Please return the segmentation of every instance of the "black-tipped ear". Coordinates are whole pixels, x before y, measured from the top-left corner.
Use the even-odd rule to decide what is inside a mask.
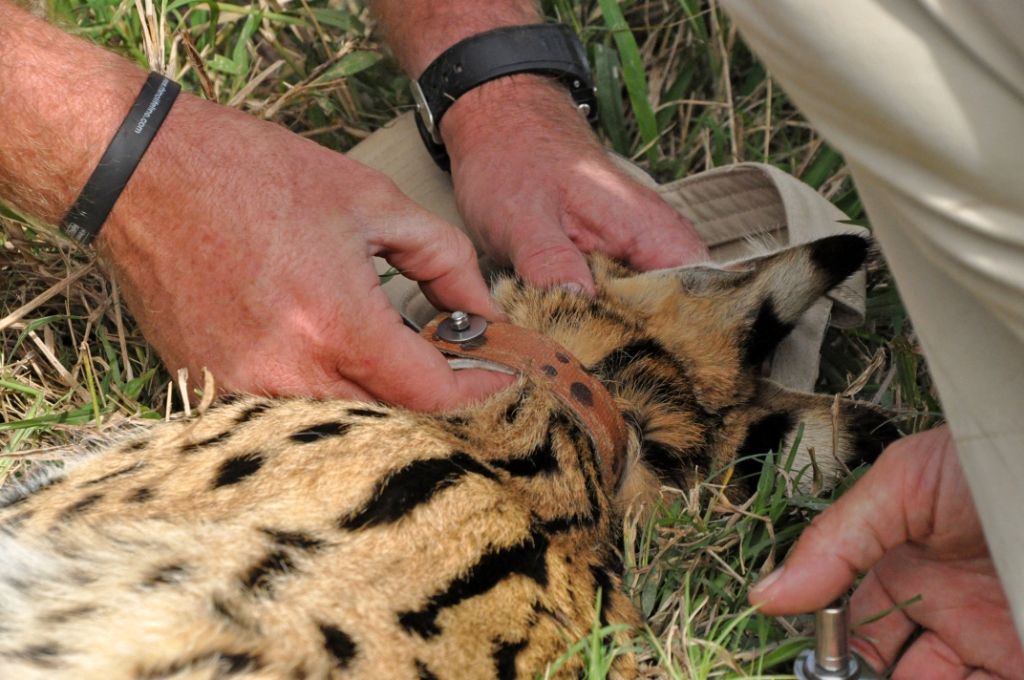
[[[794,328],[796,324],[783,322],[776,311],[773,301],[769,298],[762,303],[744,344],[744,360],[747,365],[756,367],[766,360],[782,340],[786,338]]]
[[[892,421],[892,413],[862,402],[842,400],[840,414],[853,445],[853,449],[856,455],[846,462],[852,468],[865,463],[873,463],[888,445],[901,437],[900,433]]]
[[[830,290],[850,276],[864,264],[869,247],[869,242],[861,236],[852,234],[842,234],[824,238],[809,244],[810,250],[809,254],[812,261],[825,275],[827,282],[827,288]]]

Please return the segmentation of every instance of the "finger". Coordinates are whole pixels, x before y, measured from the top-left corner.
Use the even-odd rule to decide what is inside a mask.
[[[682,215],[652,190],[624,176],[615,168],[598,169],[589,166],[581,169],[587,181],[585,191],[576,187],[564,222],[568,236],[584,252],[601,251],[627,263],[640,270],[661,269],[710,260],[710,254],[691,221]]]
[[[958,655],[933,632],[927,630],[913,643],[900,660],[891,676],[893,680],[920,680],[924,678],[931,680],[964,680],[971,675],[971,671],[963,662]]]
[[[797,614],[821,608],[847,590],[859,573],[866,572],[880,560],[885,552],[905,543],[911,530],[907,514],[907,503],[916,508],[931,509],[938,482],[935,471],[925,474],[934,455],[949,437],[948,433],[934,430],[901,440],[888,448],[863,478],[838,501],[815,519],[794,548],[783,567],[752,590],[750,599],[753,604],[763,603],[762,612],[769,615]]]
[[[452,225],[422,210],[403,197],[392,210],[389,220],[377,227],[368,240],[373,254],[382,256],[408,278],[418,281],[431,303],[442,309],[459,310],[480,314],[491,321],[505,320],[504,313],[492,298],[480,272],[475,249],[467,237]]]
[[[711,257],[708,249],[697,233],[694,224],[669,207],[669,213],[652,224],[652,229],[640,232],[644,235],[629,252],[627,260],[631,266],[642,271],[675,267],[684,265],[710,261]]]
[[[481,400],[512,383],[512,376],[481,370],[453,371],[441,353],[420,336],[403,324],[399,315],[390,305],[381,288],[376,284],[365,297],[366,303],[359,317],[362,321],[354,334],[349,330],[344,347],[337,347],[337,370],[339,375],[355,383],[379,400],[421,411],[444,411]]]
[[[560,285],[576,285],[592,296],[596,291],[592,275],[584,257],[557,223],[545,223],[540,227],[533,225],[520,228],[513,228],[514,237],[508,248],[514,269],[525,280],[544,289]]]
[[[916,631],[917,625],[907,617],[905,610],[897,610],[877,621],[855,628],[858,635],[852,642],[853,647],[879,671],[891,666],[907,640]],[[850,615],[852,624],[876,616],[898,604],[883,586],[878,577],[877,570],[872,570],[864,578],[851,599],[850,608]]]

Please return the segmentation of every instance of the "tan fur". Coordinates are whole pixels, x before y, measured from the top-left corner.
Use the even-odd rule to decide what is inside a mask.
[[[797,422],[808,422],[803,442],[816,447],[819,462],[832,453],[831,398],[794,394],[758,379],[751,336],[768,298],[781,322],[789,323],[860,262],[819,263],[806,247],[771,256],[746,272],[698,269],[636,274],[600,257],[591,260],[600,293],[596,301],[561,290],[542,292],[507,278],[494,289],[513,322],[549,335],[577,356],[612,392],[632,429],[629,461],[615,496],[606,494],[588,437],[545,385],[525,378],[476,407],[439,417],[356,403],[247,398],[215,408],[191,422],[165,424],[105,448],[35,491],[10,495],[0,514],[0,677],[97,679],[532,678],[591,630],[598,587],[603,589],[600,622],[639,624],[637,611],[619,588],[621,515],[633,503],[653,504],[663,484],[688,487],[736,462],[737,456],[764,439],[767,448],[790,445]],[[873,453],[865,448],[882,416],[844,403],[837,456],[847,462]],[[623,657],[614,670],[619,677],[633,677],[632,657]],[[582,669],[578,658],[563,667],[558,677],[576,677]],[[738,476],[732,495],[746,488]]]

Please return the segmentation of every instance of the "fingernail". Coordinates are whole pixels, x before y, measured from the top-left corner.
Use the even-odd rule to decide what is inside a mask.
[[[574,294],[586,294],[586,289],[582,285],[578,283],[571,282],[569,283],[560,284],[559,288],[566,290]]]
[[[491,308],[493,312],[497,319],[502,321],[507,320],[507,316],[504,310],[500,304],[493,296],[489,298]]]
[[[750,595],[754,596],[758,596],[766,591],[781,578],[785,570],[785,566],[782,566],[770,574],[762,580],[750,591]]]

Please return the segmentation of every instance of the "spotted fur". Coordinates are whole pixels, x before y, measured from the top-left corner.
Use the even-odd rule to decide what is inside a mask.
[[[421,679],[532,678],[590,630],[598,588],[602,623],[639,623],[637,611],[620,589],[622,512],[631,505],[653,506],[664,484],[685,488],[747,455],[790,444],[799,423],[824,466],[871,459],[894,433],[880,412],[845,401],[839,405],[838,450],[833,452],[832,398],[792,393],[759,378],[759,367],[811,303],[862,265],[867,244],[856,236],[840,236],[767,257],[739,271],[698,268],[638,274],[597,256],[591,260],[600,295],[592,299],[561,290],[540,291],[511,278],[496,283],[495,294],[513,322],[548,335],[580,359],[612,392],[631,430],[627,468],[614,494],[606,492],[600,464],[577,415],[559,402],[545,384],[527,378],[476,406],[442,417],[355,403],[241,398],[190,421],[164,424],[109,447],[30,489],[6,494],[0,513],[0,678],[138,680],[361,678]],[[632,659],[624,656],[615,670],[619,677],[633,676]],[[559,677],[576,677],[582,669],[575,660],[562,668]],[[738,497],[746,491],[740,473],[728,491]]]

